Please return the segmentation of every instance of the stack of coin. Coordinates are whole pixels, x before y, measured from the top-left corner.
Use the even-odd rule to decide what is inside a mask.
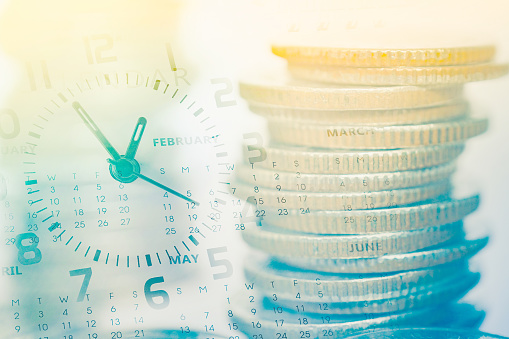
[[[251,79],[240,84],[241,94],[253,112],[267,118],[271,142],[265,145],[261,140],[247,145],[246,163],[239,169],[237,190],[253,207],[253,215],[259,222],[244,225],[243,238],[253,248],[268,254],[269,258],[249,259],[245,267],[246,287],[256,288],[260,296],[250,295],[251,312],[240,307],[235,312],[240,327],[253,338],[315,338],[338,337],[360,330],[390,326],[476,327],[482,321],[485,313],[458,301],[479,281],[479,274],[469,271],[468,259],[486,245],[487,238],[466,240],[462,219],[478,207],[479,196],[453,199],[450,180],[455,170],[455,160],[461,154],[468,139],[487,131],[487,120],[471,117],[468,103],[462,95],[465,82],[491,79],[508,73],[508,65],[491,62],[496,50],[491,46],[404,50],[386,50],[275,46],[273,53],[288,60],[288,76],[271,75],[261,79]]]

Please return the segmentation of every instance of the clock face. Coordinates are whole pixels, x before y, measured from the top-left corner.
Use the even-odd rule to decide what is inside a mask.
[[[229,310],[232,277],[243,273],[227,255],[235,245],[234,229],[243,230],[240,217],[243,204],[231,188],[234,168],[229,143],[211,105],[204,103],[200,90],[168,83],[160,78],[138,72],[104,72],[72,82],[50,95],[39,105],[31,104],[34,116],[27,128],[20,165],[6,167],[3,174],[11,180],[7,184],[2,180],[2,214],[10,234],[2,255],[10,280],[5,279],[6,291],[0,297],[4,306],[13,302],[5,333],[31,336],[38,332],[48,335],[66,334],[93,338],[112,337],[176,337],[183,335],[200,338],[228,319],[215,305],[222,302],[221,310]],[[190,300],[202,300],[198,306]],[[61,319],[66,325],[57,326]],[[39,317],[45,321],[36,324]]]
[[[26,198],[30,212],[27,216],[28,232],[17,236],[22,238],[49,237],[56,250],[66,251],[99,263],[129,268],[159,265],[195,265],[199,259],[197,248],[208,241],[208,237],[221,229],[221,210],[228,196],[228,177],[233,168],[228,162],[228,153],[220,131],[213,118],[188,91],[162,84],[161,80],[128,73],[107,74],[80,81],[60,92],[43,107],[28,133],[27,147],[33,148],[25,153],[24,166]],[[24,260],[34,261],[38,259],[27,254]]]

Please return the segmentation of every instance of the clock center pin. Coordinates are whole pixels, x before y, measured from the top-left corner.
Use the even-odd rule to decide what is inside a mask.
[[[108,159],[109,164],[110,162],[109,170],[112,177],[116,180],[122,183],[130,183],[136,180],[137,176],[133,173],[135,172],[140,173],[140,166],[138,162],[134,159],[130,159],[125,157],[126,156],[121,156],[119,160]]]

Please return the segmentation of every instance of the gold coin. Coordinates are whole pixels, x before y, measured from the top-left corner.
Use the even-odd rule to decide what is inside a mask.
[[[426,66],[464,65],[466,64],[483,63],[491,60],[495,53],[495,46],[478,46],[468,47],[446,48],[404,49],[356,49],[325,47],[285,46],[272,46],[272,52],[276,55],[282,57],[293,63],[300,63],[312,65],[330,65],[346,67],[373,67]]]

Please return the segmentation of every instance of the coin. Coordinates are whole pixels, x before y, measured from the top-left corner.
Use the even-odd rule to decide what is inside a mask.
[[[479,64],[423,67],[383,67],[379,68],[371,67],[344,67],[317,65],[296,64],[290,63],[288,67],[290,73],[295,78],[309,81],[336,84],[362,85],[375,86],[408,85],[425,86],[443,84],[463,84],[469,82],[488,80],[500,77],[508,73],[509,69],[509,64],[483,63]]]
[[[342,150],[273,144],[262,147],[262,152],[266,160],[253,163],[253,166],[291,172],[325,174],[344,174],[390,172],[410,170],[435,166],[449,162],[457,158],[464,149],[464,143],[455,143],[435,146],[390,150]],[[244,156],[252,163],[251,153],[244,148]]]
[[[349,339],[380,339],[384,338],[401,339],[413,338],[414,339],[506,339],[508,338],[475,330],[462,329],[442,328],[381,328],[373,330],[347,337]]]
[[[306,313],[321,314],[340,314],[344,315],[355,314],[376,313],[374,314],[402,311],[407,311],[427,307],[431,307],[456,300],[462,297],[477,284],[480,278],[480,274],[470,272],[457,277],[449,279],[430,286],[425,290],[411,292],[403,296],[393,298],[357,301],[349,302],[325,302],[327,301],[313,302],[303,301],[298,298],[294,297],[291,300],[282,298],[278,295],[278,304],[287,309],[295,309],[297,305]]]
[[[329,314],[348,314],[383,313],[414,310],[420,308],[431,307],[456,300],[462,297],[469,291],[479,282],[480,274],[471,272],[447,280],[434,285],[428,286],[428,290],[415,291],[403,296],[393,298],[369,300],[336,302],[325,302],[327,301],[314,302],[302,301],[297,298],[287,299],[281,298],[278,294],[278,304],[287,309],[294,309],[298,304],[306,313]]]
[[[385,255],[411,252],[433,246],[447,241],[463,234],[462,221],[451,224],[411,231],[357,235],[324,235],[297,233],[265,226],[253,228],[247,228],[242,234],[244,241],[252,247],[274,256],[282,256],[300,258],[348,259],[357,258],[374,258]]]
[[[255,260],[251,258],[244,263],[245,276],[249,283],[253,283],[261,290],[264,295],[271,295],[275,293],[279,299],[294,300],[312,302],[338,302],[367,301],[401,297],[413,292],[423,291],[440,282],[456,280],[468,270],[466,262],[449,265],[443,265],[433,268],[407,271],[390,274],[350,274],[324,273],[308,270],[303,270],[269,260]]]
[[[238,196],[246,199],[251,196],[255,198],[258,205],[258,209],[262,209],[266,206],[278,209],[282,216],[288,213],[287,209],[300,209],[302,213],[306,213],[312,210],[342,210],[346,211],[355,210],[361,210],[403,206],[406,205],[438,198],[446,198],[450,192],[451,186],[449,180],[442,180],[423,186],[375,192],[366,192],[332,193],[288,191],[248,185],[239,181],[235,184]]]
[[[113,338],[119,338],[118,333],[120,333],[120,338],[132,339],[137,338],[162,339],[210,339],[211,337],[210,333],[191,330],[185,326],[178,329],[177,328],[133,329],[124,329],[120,332],[113,332]],[[83,329],[78,331],[76,338],[88,338],[88,332]],[[213,339],[226,339],[226,337],[220,335],[214,334]],[[38,337],[35,335],[28,338],[32,339]],[[72,334],[69,339],[73,339]],[[94,338],[91,335],[90,338]]]
[[[477,310],[475,307],[469,304],[459,303],[452,303],[447,305],[440,305],[440,308],[445,307],[448,309],[448,313],[443,315],[440,319],[435,318],[427,325],[430,327],[438,327],[452,329],[461,328],[459,329],[478,328],[481,324],[486,315],[484,311]],[[417,319],[411,326],[418,327],[423,326]],[[403,324],[400,327],[408,328],[410,326]],[[392,326],[392,328],[399,328],[396,326]]]
[[[437,266],[442,264],[451,263],[470,258],[487,245],[488,237],[472,240],[460,240],[434,247],[436,248],[425,249],[409,253],[392,254],[374,258],[348,259],[326,259],[306,258],[291,256],[276,256],[276,260],[298,268],[333,273],[374,273],[404,271]]]
[[[331,125],[319,124],[314,125],[288,121],[284,119],[269,119],[268,125],[272,140],[285,144],[342,149],[390,149],[425,146],[439,145],[448,143],[463,142],[486,131],[488,126],[487,119],[464,118],[458,120],[418,125],[388,126]]]
[[[381,209],[342,211],[334,210],[320,211],[311,210],[308,214],[298,209],[288,209],[288,214],[284,214],[276,209],[265,209],[266,213],[263,220],[269,224],[282,228],[309,233],[328,234],[362,234],[369,233],[403,231],[435,226],[442,224],[451,223],[462,219],[477,208],[479,204],[479,196],[474,196],[458,200],[447,200],[428,203],[420,203],[412,206]]]
[[[252,112],[267,118],[273,118],[271,117],[290,119],[294,121],[301,120],[314,124],[319,122],[326,123],[359,124],[393,125],[414,124],[420,124],[461,118],[466,116],[469,112],[468,105],[465,101],[459,100],[437,106],[409,109],[364,110],[329,110],[305,109],[262,104],[260,103],[250,102],[249,107]]]
[[[409,171],[403,171],[384,173],[350,174],[339,175],[335,174],[309,174],[297,172],[287,172],[278,170],[258,169],[251,169],[244,166],[239,168],[237,174],[240,179],[251,184],[266,187],[274,188],[280,190],[287,190],[300,191],[300,193],[311,192],[370,192],[412,187],[421,186],[438,181],[449,179],[455,170],[455,164],[451,162],[439,166],[417,170]]]
[[[463,310],[457,305],[445,305],[439,308],[428,308],[405,312],[395,312],[377,316],[373,314],[353,315],[349,316],[343,315],[316,315],[299,312],[292,312],[280,307],[277,303],[257,302],[261,298],[254,293],[248,300],[254,300],[250,313],[245,307],[241,306],[237,295],[232,306],[234,317],[241,330],[253,338],[278,338],[298,338],[302,336],[312,338],[328,337],[333,338],[342,338],[346,335],[351,335],[363,330],[392,326],[402,326],[415,325],[424,326],[435,323]]]
[[[460,313],[454,313],[446,316],[442,319],[436,321],[431,324],[430,323],[430,327],[452,328],[465,329],[478,329],[481,325],[485,319],[486,313],[481,310],[476,310],[473,306],[471,311]],[[419,326],[419,324],[415,324],[415,326]]]
[[[434,106],[447,103],[453,100],[457,100],[461,97],[463,90],[462,86],[457,85],[433,87],[409,86],[376,87],[356,86],[337,86],[291,80],[282,81],[281,77],[273,76],[264,79],[240,83],[240,93],[248,102],[252,102],[296,108],[313,109],[350,110],[412,108]]]
[[[268,256],[267,262],[255,261],[251,256],[245,266],[246,286],[251,308],[233,311],[240,327],[250,337],[303,338],[343,337],[356,331],[387,326],[476,326],[486,315],[467,305],[459,305],[455,302],[478,283],[480,275],[469,271],[467,260],[486,245],[488,238],[465,240],[462,219],[478,207],[479,196],[456,200],[451,198],[450,178],[455,169],[454,160],[462,151],[466,140],[487,131],[487,120],[470,117],[468,105],[462,98],[462,85],[467,82],[491,79],[508,73],[509,65],[491,63],[495,49],[490,46],[463,48],[383,51],[283,46],[274,46],[273,53],[288,59],[288,70],[293,78],[278,75],[240,83],[240,92],[253,112],[267,118],[270,140],[267,146],[258,134],[255,144],[246,142],[245,153],[246,163],[238,168],[236,181],[232,182],[235,194],[253,204],[258,223],[244,225],[242,237],[249,246]],[[241,222],[247,223],[253,219],[244,210]]]
[[[479,63],[490,61],[494,57],[495,51],[495,46],[479,46],[448,48],[392,49],[357,49],[326,47],[298,46],[286,46],[276,45],[272,47],[272,52],[276,55],[284,58],[293,63],[303,63],[311,65],[331,65],[349,67],[377,67],[400,66],[430,66],[459,65]]]

